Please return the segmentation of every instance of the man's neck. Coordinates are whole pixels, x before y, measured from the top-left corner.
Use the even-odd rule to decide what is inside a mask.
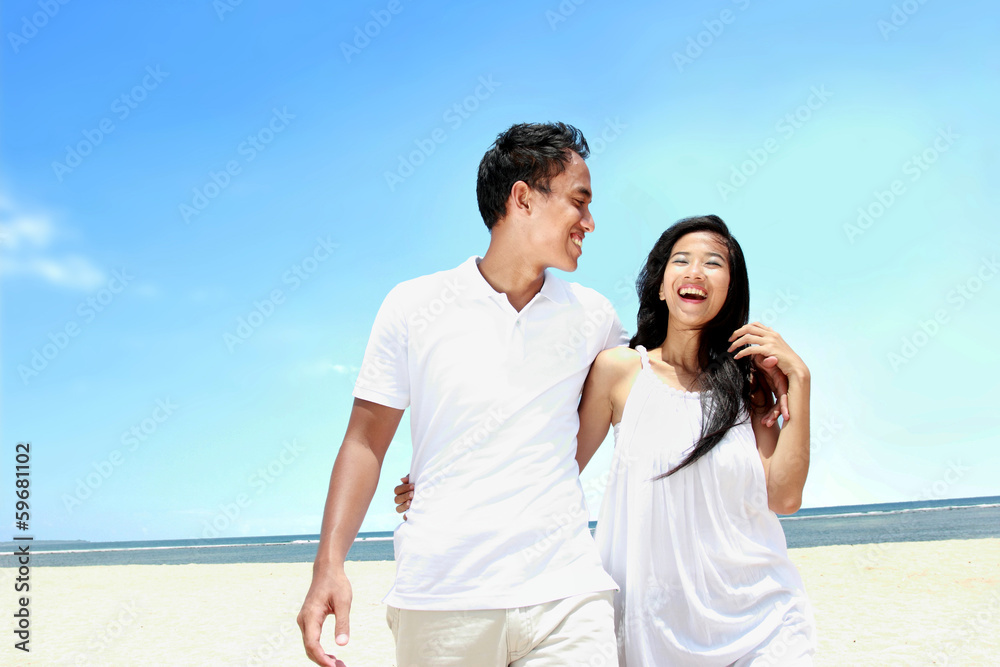
[[[514,256],[514,253],[504,252],[491,244],[478,266],[480,272],[491,287],[498,292],[506,295],[509,302],[516,311],[520,312],[540,290],[544,282],[544,267],[533,266],[522,257]]]

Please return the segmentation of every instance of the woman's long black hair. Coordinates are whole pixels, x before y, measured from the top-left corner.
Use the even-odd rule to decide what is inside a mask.
[[[749,314],[749,283],[746,265],[742,250],[724,222],[716,215],[689,217],[679,221],[666,230],[653,247],[636,282],[639,304],[637,332],[630,342],[631,349],[641,344],[648,349],[658,348],[666,340],[669,312],[666,304],[659,295],[666,267],[674,245],[684,235],[695,232],[709,232],[716,235],[727,246],[730,281],[726,299],[718,315],[702,329],[697,359],[701,370],[696,380],[703,416],[700,436],[694,448],[681,463],[656,479],[666,477],[694,463],[719,443],[731,427],[749,418],[754,386],[750,356],[735,360],[728,351],[730,335],[737,329],[747,323]]]

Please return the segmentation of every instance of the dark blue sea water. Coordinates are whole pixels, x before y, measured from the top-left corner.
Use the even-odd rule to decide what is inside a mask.
[[[796,514],[780,518],[790,548],[835,545],[1000,537],[1000,496],[988,497],[802,509]],[[41,541],[31,543],[31,566],[76,566],[80,565],[313,562],[319,535],[275,536],[121,542],[95,542],[81,541],[63,542]],[[393,560],[392,532],[361,533],[351,548],[347,559],[359,561]],[[0,567],[16,566],[15,542],[2,542],[0,546]]]

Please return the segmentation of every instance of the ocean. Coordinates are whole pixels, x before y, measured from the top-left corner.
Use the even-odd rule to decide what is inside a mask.
[[[1000,537],[1000,496],[938,500],[801,509],[796,514],[780,518],[789,548],[837,545],[872,544],[876,543]],[[125,542],[31,541],[31,566],[74,566],[140,564],[209,564],[313,562],[319,535],[302,535],[137,541]],[[360,533],[347,556],[349,561],[393,560],[392,531]],[[17,563],[13,551],[26,542],[1,542],[0,547],[0,567],[15,567]],[[591,522],[592,532],[597,522]]]

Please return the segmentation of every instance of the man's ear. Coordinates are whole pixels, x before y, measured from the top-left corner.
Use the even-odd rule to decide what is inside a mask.
[[[531,207],[532,190],[525,182],[520,180],[512,184],[510,196],[510,204],[516,209],[524,213],[530,213]]]

